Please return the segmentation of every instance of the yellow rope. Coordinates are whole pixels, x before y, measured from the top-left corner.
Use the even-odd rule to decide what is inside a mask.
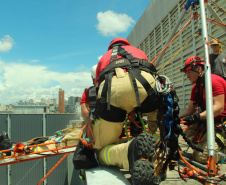
[[[159,74],[160,71],[167,65],[180,53],[189,43],[190,42],[192,41],[195,36],[200,35],[197,33],[183,46],[169,61],[159,70],[158,70],[157,74]]]

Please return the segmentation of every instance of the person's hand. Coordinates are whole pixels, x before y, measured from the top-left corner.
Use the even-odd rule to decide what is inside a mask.
[[[196,114],[184,117],[183,119],[182,117],[183,121],[187,121],[188,122],[183,124],[188,125],[189,125],[200,122],[202,119],[200,115],[201,114],[196,113]]]

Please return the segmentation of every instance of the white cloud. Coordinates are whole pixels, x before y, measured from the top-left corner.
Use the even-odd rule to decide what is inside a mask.
[[[34,59],[32,60],[28,61],[31,63],[36,63],[40,61],[41,60],[36,59]]]
[[[98,21],[97,30],[100,31],[101,34],[105,36],[115,36],[120,33],[122,32],[126,32],[129,28],[133,26],[135,22],[133,19],[126,14],[119,14],[109,10],[105,12],[98,12],[97,17]]]
[[[72,73],[63,73],[51,71],[46,68],[48,67],[38,65],[34,66],[22,63],[18,64],[19,63],[5,63],[1,61],[0,62],[0,103],[4,105],[18,102],[19,100],[23,100],[27,101],[30,99],[34,99],[39,102],[41,98],[52,98],[54,93],[54,97],[57,98],[59,88],[62,88],[65,92],[65,100],[70,96],[81,96],[85,88],[91,86],[92,82],[90,74],[90,69],[89,72],[85,71]]]
[[[15,43],[14,41],[9,35],[5,35],[0,41],[0,51],[3,52],[7,52],[12,49],[12,48]]]

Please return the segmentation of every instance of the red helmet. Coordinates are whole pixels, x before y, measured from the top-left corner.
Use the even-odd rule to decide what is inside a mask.
[[[124,45],[130,45],[130,43],[128,42],[129,41],[123,38],[116,38],[112,40],[108,48],[108,50],[112,49],[113,45],[117,43],[120,43]]]
[[[186,61],[184,65],[184,68],[180,69],[182,70],[180,71],[185,73],[189,70],[194,69],[195,65],[199,64],[200,65],[205,65],[204,59],[200,57],[196,56],[193,56],[189,57]]]

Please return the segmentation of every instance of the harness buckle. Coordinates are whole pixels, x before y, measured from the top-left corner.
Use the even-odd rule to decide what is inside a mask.
[[[106,99],[102,97],[99,99],[100,104],[101,103],[102,104],[106,103]]]

